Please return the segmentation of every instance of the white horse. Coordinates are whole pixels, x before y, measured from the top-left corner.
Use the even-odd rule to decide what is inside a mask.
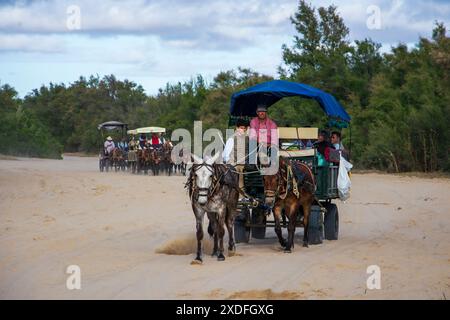
[[[229,236],[229,244],[228,248],[230,257],[235,251],[235,245],[233,233],[234,220],[239,194],[237,189],[238,183],[238,174],[231,170],[227,165],[215,163],[220,155],[218,152],[215,156],[209,159],[202,159],[192,153],[194,162],[189,172],[189,177],[187,183],[192,206],[196,219],[197,253],[194,263],[202,263],[202,251],[201,242],[203,238],[203,223],[205,212],[209,219],[208,233],[214,237],[214,245],[213,256],[216,256],[219,261],[225,260],[223,244],[223,239],[226,225]]]

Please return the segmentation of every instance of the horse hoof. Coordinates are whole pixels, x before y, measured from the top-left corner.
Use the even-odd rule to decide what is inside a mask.
[[[219,254],[218,251],[214,251],[211,255],[213,257],[218,257]]]
[[[225,259],[225,257],[222,253],[218,255],[217,260],[220,261],[224,261]]]
[[[292,252],[291,249],[287,249],[287,247],[284,251],[284,253],[291,253]]]
[[[236,255],[236,251],[234,250],[229,250],[228,252],[228,256],[231,257]]]
[[[308,248],[308,246],[309,248],[308,243],[304,242],[306,243],[303,243],[303,247],[304,247]]]
[[[191,265],[201,265],[203,262],[201,258],[196,258],[195,260],[191,261]]]

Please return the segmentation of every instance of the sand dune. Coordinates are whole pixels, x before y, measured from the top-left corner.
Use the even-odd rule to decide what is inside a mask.
[[[63,161],[34,159],[0,160],[0,298],[5,299],[25,298],[30,299],[193,299],[200,298],[221,299],[370,299],[395,298],[444,299],[450,297],[450,181],[446,179],[430,179],[373,174],[353,175],[352,197],[345,203],[337,202],[341,218],[340,239],[307,248],[301,246],[302,229],[297,231],[296,245],[292,254],[284,254],[278,244],[273,230],[268,230],[266,239],[237,245],[237,255],[220,262],[209,256],[212,240],[205,238],[205,257],[203,265],[190,265],[195,249],[195,221],[184,186],[185,177],[137,176],[126,173],[99,173],[96,158],[67,156]],[[66,285],[66,267],[77,264],[81,269],[81,290],[67,290]],[[368,290],[366,269],[369,265],[378,265],[381,269],[381,290]]]

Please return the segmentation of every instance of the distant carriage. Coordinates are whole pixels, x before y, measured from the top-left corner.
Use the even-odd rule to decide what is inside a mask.
[[[124,170],[126,165],[126,160],[125,156],[121,150],[115,149],[110,153],[107,152],[104,147],[104,142],[107,135],[116,135],[122,139],[126,137],[127,125],[128,124],[117,121],[110,121],[99,124],[97,127],[101,134],[102,140],[100,149],[99,154],[99,169],[102,173],[104,171],[108,172],[110,168],[114,167],[117,171],[121,169]]]
[[[138,138],[134,140],[136,144],[136,148],[129,151],[128,158],[129,165],[133,173],[137,173],[144,172],[146,175],[150,170],[154,175],[158,175],[168,167],[171,167],[166,164],[171,158],[167,159],[167,155],[163,149],[163,145],[152,145],[148,142],[151,137],[147,136],[156,133],[165,133],[167,129],[160,127],[143,127],[127,131],[128,134]],[[147,143],[140,145],[139,136],[145,135]]]

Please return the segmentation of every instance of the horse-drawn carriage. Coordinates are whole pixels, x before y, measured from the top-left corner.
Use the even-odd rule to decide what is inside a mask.
[[[166,172],[170,175],[171,171],[170,162],[171,164],[170,151],[167,158],[167,151],[163,143],[156,145],[150,143],[152,134],[161,134],[166,132],[166,129],[161,127],[145,127],[132,130],[128,130],[127,134],[138,137],[137,139],[133,139],[136,144],[136,148],[130,149],[128,156],[129,165],[133,173],[139,173],[143,171],[146,175],[150,169],[154,175],[159,175],[160,172]],[[141,146],[139,139],[141,137],[145,138],[145,142]],[[165,163],[169,161],[169,165]]]
[[[332,240],[337,240],[339,231],[339,220],[338,207],[331,201],[339,197],[337,183],[339,166],[332,163],[318,163],[318,152],[315,148],[302,146],[298,147],[298,141],[309,141],[313,142],[318,139],[318,128],[304,127],[278,127],[279,148],[278,157],[286,161],[304,163],[311,171],[315,181],[316,188],[314,194],[315,199],[310,212],[308,224],[308,244],[321,244],[323,239]],[[234,94],[231,99],[230,118],[230,125],[239,118],[251,118],[255,116],[257,106],[262,104],[268,108],[283,98],[298,96],[304,98],[316,100],[328,117],[330,126],[344,128],[350,123],[350,117],[333,96],[318,89],[305,85],[286,81],[276,80],[260,84]],[[264,203],[265,192],[262,176],[256,164],[245,164],[244,169],[244,190],[247,195],[256,200],[257,206],[245,199],[238,204],[238,215],[235,220],[234,230],[236,242],[248,242],[251,236],[257,239],[265,239],[266,227],[275,226],[275,220],[267,220],[271,210]],[[303,226],[303,212],[300,207],[300,211],[297,215],[297,226]],[[282,227],[287,227],[286,216],[282,212]]]
[[[120,139],[126,137],[127,124],[117,121],[108,121],[98,125],[98,130],[100,131],[102,139],[99,155],[99,169],[101,172],[105,171],[109,171],[110,167],[114,167],[117,171],[120,169],[125,170],[126,162],[126,158],[122,151],[117,148],[113,148],[112,152],[108,152],[105,149],[104,144],[106,132],[108,132],[108,135],[113,135],[113,133]]]

